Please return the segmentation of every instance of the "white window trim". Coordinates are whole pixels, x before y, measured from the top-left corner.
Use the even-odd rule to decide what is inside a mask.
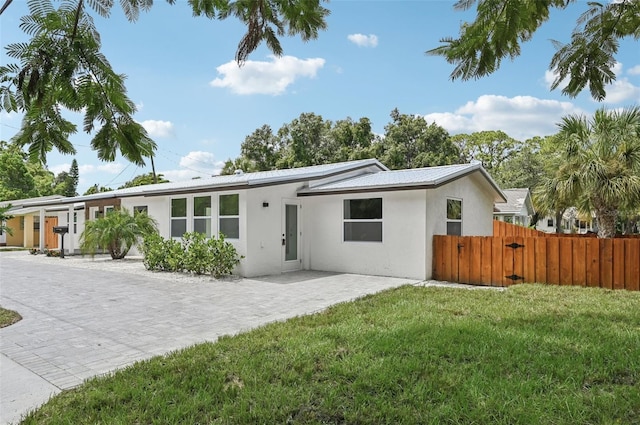
[[[374,243],[378,244],[384,242],[384,206],[385,202],[383,197],[364,197],[360,198],[344,198],[341,203],[342,205],[342,243]],[[365,199],[381,199],[382,203],[382,218],[378,219],[344,219],[344,201],[361,200]],[[348,222],[365,223],[381,222],[381,240],[377,241],[369,241],[347,240],[345,239],[344,224]]]
[[[234,238],[225,236],[225,240],[240,240],[240,214],[236,215],[222,215],[220,212],[220,197],[223,196],[234,195],[238,195],[238,213],[240,213],[240,192],[234,192],[230,193],[224,193],[218,194],[218,198],[217,207],[216,212],[217,210],[217,218],[218,230],[216,233],[216,238],[220,232],[221,225],[220,223],[222,218],[226,219],[237,218],[238,220],[238,238]]]
[[[182,239],[182,236],[172,236],[173,220],[185,220],[185,232],[190,232],[189,225],[189,217],[188,219],[190,208],[189,210],[190,204],[188,196],[177,196],[175,197],[171,197],[169,201],[169,234],[170,238],[175,239]],[[185,204],[186,216],[172,216],[172,207],[173,201],[179,199],[185,199]]]
[[[206,195],[193,195],[191,202],[191,207],[190,211],[192,216],[191,219],[192,230],[190,231],[195,231],[195,224],[196,220],[203,220],[210,219],[210,229],[211,235],[207,236],[207,238],[217,237],[215,232],[214,234],[214,220],[213,211],[215,203],[214,202],[214,197],[210,194]],[[210,207],[209,205],[210,213],[208,216],[195,216],[195,198],[206,198],[207,196],[210,200]],[[186,202],[189,204],[189,201]]]
[[[463,227],[464,209],[463,198],[447,197],[446,200],[445,208],[446,228],[448,228],[448,223],[460,223],[460,233],[461,237],[464,234]],[[447,209],[448,205],[447,205],[449,200],[460,201],[461,208],[460,215],[461,219],[449,219],[448,216]],[[447,236],[448,234],[448,230],[447,232]]]

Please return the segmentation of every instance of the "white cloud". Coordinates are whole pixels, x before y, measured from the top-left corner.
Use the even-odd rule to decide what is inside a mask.
[[[79,173],[81,176],[86,174],[97,173],[104,173],[111,174],[115,175],[121,172],[125,168],[124,164],[116,162],[109,162],[97,166],[92,164],[79,165]],[[71,166],[69,165],[67,169]]]
[[[173,135],[173,131],[174,127],[170,121],[152,120],[146,120],[140,123],[145,129],[151,137],[169,137]]]
[[[470,101],[453,112],[435,113],[425,115],[424,118],[429,122],[435,122],[453,134],[492,130],[502,130],[512,137],[522,140],[536,136],[543,136],[553,134],[557,131],[556,125],[565,115],[583,112],[570,102],[540,99],[528,96],[518,96],[511,98],[494,95],[483,95],[475,101]]]
[[[378,44],[378,38],[375,34],[366,35],[357,33],[359,34],[351,34],[347,36],[348,40],[357,45],[361,47],[376,47]]]
[[[640,65],[637,65],[631,68],[627,71],[627,74],[632,75],[640,75]]]
[[[618,76],[622,73],[623,68],[623,64],[620,62],[616,62],[612,68],[611,69],[617,77]]]
[[[65,163],[63,164],[59,164],[52,166],[47,166],[48,170],[56,175],[62,172],[69,172],[71,165],[72,164]]]
[[[231,61],[217,67],[217,72],[223,76],[210,81],[210,85],[214,87],[225,87],[230,88],[232,92],[242,95],[258,94],[281,95],[289,85],[293,84],[298,77],[315,78],[317,72],[325,65],[325,60],[321,58],[299,59],[292,56],[286,56],[280,57],[270,56],[271,61],[248,61],[240,68],[235,61]]]
[[[224,161],[216,160],[214,155],[210,152],[198,151],[192,151],[181,158],[179,164],[182,169],[161,171],[165,178],[171,181],[179,181],[188,180],[197,177],[203,178],[219,174],[224,166]]]
[[[557,77],[558,75],[556,72],[548,70],[545,71],[544,79],[545,85],[547,89],[551,90],[551,86]],[[556,90],[563,90],[568,84],[569,80],[566,77],[565,79],[561,81]]]
[[[626,78],[621,78],[606,86],[605,88],[606,92],[606,96],[603,102],[608,103],[620,103],[628,100],[634,102],[640,101],[640,87],[634,85]]]
[[[141,102],[135,104],[136,110],[139,111],[143,109],[144,108],[144,104],[143,101],[139,101]]]

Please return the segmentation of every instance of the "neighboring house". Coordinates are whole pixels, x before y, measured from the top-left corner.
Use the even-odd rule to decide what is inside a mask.
[[[180,182],[142,186],[78,197],[32,202],[28,206],[40,209],[41,217],[57,211],[59,225],[66,225],[71,217],[76,217],[65,240],[65,250],[77,251],[79,237],[85,221],[101,216],[113,208],[124,207],[132,211],[145,211],[158,221],[160,235],[180,239],[185,232],[197,231],[213,237],[221,231],[244,257],[235,271],[242,276],[251,277],[301,269],[429,279],[432,272],[432,236],[436,234],[491,235],[493,203],[506,200],[499,188],[479,163],[393,171],[373,159],[292,169],[246,173]]]
[[[518,188],[516,189],[504,189],[503,192],[506,197],[507,201],[495,203],[493,213],[494,219],[522,226],[529,227],[533,216],[535,212],[532,201],[530,192],[528,188]]]
[[[60,195],[52,195],[43,197],[18,200],[4,201],[0,202],[1,208],[11,204],[12,208],[6,213],[14,217],[5,223],[12,231],[11,235],[5,232],[0,238],[0,242],[7,246],[34,248],[57,248],[57,237],[50,235],[46,232],[40,232],[41,222],[50,229],[57,223],[58,212],[54,208],[44,210],[38,206],[27,206],[33,203],[40,204],[61,199],[67,199]],[[41,233],[43,238],[48,235],[48,239],[43,239],[42,244],[40,240]]]
[[[560,224],[563,233],[585,234],[589,232],[597,232],[597,229],[595,225],[595,216],[592,214],[590,218],[580,214],[575,207],[571,207],[563,213],[562,220]],[[556,233],[555,217],[551,216],[547,216],[538,221],[535,229],[548,233]]]

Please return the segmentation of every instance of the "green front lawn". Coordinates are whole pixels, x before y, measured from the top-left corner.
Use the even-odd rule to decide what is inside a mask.
[[[105,378],[94,379],[79,388],[59,394],[31,416],[24,423],[87,423],[132,424],[136,423],[305,424],[332,423],[365,424],[640,424],[640,293],[569,287],[520,285],[503,292],[479,290],[472,291],[408,286],[337,306],[321,313],[266,326],[257,330],[143,362]]]
[[[17,312],[0,307],[0,328],[6,327],[15,323],[22,319],[22,318]]]

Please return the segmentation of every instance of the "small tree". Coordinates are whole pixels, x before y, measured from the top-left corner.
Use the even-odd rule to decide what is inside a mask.
[[[13,205],[9,204],[3,207],[0,207],[0,234],[5,232],[10,235],[13,235],[12,229],[7,226],[6,222],[11,219],[13,218],[13,216],[8,214],[7,215],[7,211],[11,209]]]
[[[126,208],[122,208],[109,213],[106,216],[86,223],[85,228],[80,237],[80,246],[83,253],[88,253],[93,256],[99,248],[108,250],[112,259],[120,259],[124,258],[131,248],[145,235],[153,232],[157,232],[157,222],[145,213],[137,213],[132,216]]]

